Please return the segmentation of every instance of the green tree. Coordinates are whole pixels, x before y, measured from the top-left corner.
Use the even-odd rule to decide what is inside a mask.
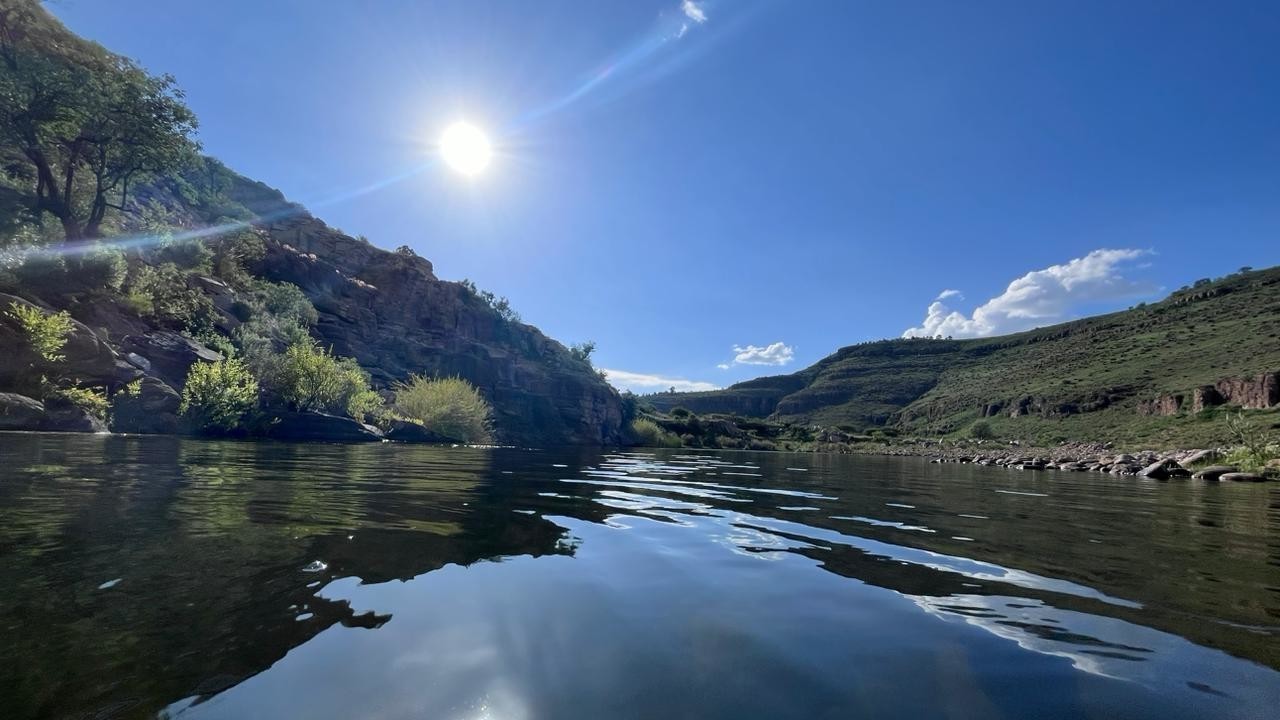
[[[465,380],[457,377],[434,379],[414,375],[395,386],[395,408],[401,414],[420,423],[427,429],[441,436],[468,443],[486,443],[491,441],[492,408],[475,387]]]
[[[15,2],[0,12],[0,98],[0,140],[16,149],[33,170],[36,211],[53,215],[61,223],[66,240],[99,237],[108,210],[125,210],[131,185],[146,176],[178,168],[194,155],[196,121],[170,75],[152,76],[129,60],[88,43],[59,38],[46,11],[33,2]]]
[[[259,385],[246,365],[238,359],[228,359],[211,363],[197,363],[190,368],[183,391],[179,411],[200,431],[217,433],[235,430],[241,425],[246,415],[257,406]]]

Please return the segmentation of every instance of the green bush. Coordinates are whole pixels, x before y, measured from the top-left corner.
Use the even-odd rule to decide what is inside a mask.
[[[88,388],[72,387],[53,389],[45,396],[44,400],[62,400],[86,412],[94,417],[102,420],[106,419],[109,405],[106,395],[101,391]]]
[[[352,358],[337,358],[328,350],[320,348],[311,340],[290,345],[283,354],[267,359],[264,379],[270,392],[288,407],[298,411],[317,411],[346,414],[362,420],[382,406],[382,398],[370,388],[368,375]]]
[[[395,408],[401,414],[420,423],[427,429],[442,436],[467,443],[486,443],[492,440],[491,427],[492,409],[477,389],[465,380],[455,377],[432,379],[414,375],[406,382],[398,383],[395,388]]]
[[[982,420],[978,420],[971,424],[969,428],[969,436],[975,439],[989,440],[995,438],[995,433],[989,422]]]
[[[67,262],[68,276],[83,287],[96,290],[101,289],[112,291],[119,291],[126,277],[127,267],[124,253],[117,248],[98,243],[82,255]]]
[[[671,448],[677,448],[682,446],[681,438],[664,430],[654,422],[646,418],[637,418],[630,423],[628,430],[631,437],[632,444],[648,447]]]
[[[691,416],[694,414],[689,410],[682,407],[674,407],[669,413],[672,417],[681,418],[686,418]]]
[[[200,272],[210,272],[211,266],[214,254],[201,239],[187,239],[185,240],[169,240],[163,243],[156,253],[156,258],[162,263],[171,263],[182,269]]]
[[[258,383],[244,363],[236,358],[212,363],[197,363],[190,368],[183,391],[179,411],[197,430],[214,433],[227,432],[240,427],[246,415],[252,411],[258,402]]]
[[[250,228],[222,236],[213,241],[213,270],[215,274],[233,285],[239,286],[248,283],[251,279],[247,269],[249,265],[261,259],[265,253],[265,244],[259,232]]]
[[[47,313],[34,306],[13,302],[6,314],[17,322],[31,349],[47,363],[57,363],[65,359],[62,351],[73,328],[72,320],[68,312]]]
[[[318,319],[318,314],[308,297],[295,285],[288,283],[277,283],[266,281],[260,281],[254,284],[252,295],[257,302],[267,312],[283,320],[294,320],[305,326],[314,325]]]
[[[187,274],[172,263],[165,263],[158,266],[139,265],[131,272],[126,285],[126,304],[141,315],[151,317],[195,334],[211,332],[217,312],[211,300],[201,291],[187,285]]]

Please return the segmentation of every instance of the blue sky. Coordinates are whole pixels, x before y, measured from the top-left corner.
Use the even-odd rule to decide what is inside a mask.
[[[1280,4],[1268,2],[950,2],[769,1],[483,2],[221,0],[215,3],[62,0],[49,7],[73,29],[178,80],[200,119],[204,148],[236,170],[279,188],[333,225],[389,248],[406,243],[431,260],[442,279],[467,279],[510,299],[526,320],[565,342],[597,341],[596,363],[636,390],[719,385],[803,367],[843,345],[905,333],[974,335],[1004,332],[1145,301],[1195,279],[1280,263]],[[488,130],[497,155],[483,174],[469,180],[435,162],[437,137],[458,118]]]

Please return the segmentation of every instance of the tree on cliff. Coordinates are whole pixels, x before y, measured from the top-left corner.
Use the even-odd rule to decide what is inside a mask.
[[[5,151],[26,162],[34,173],[34,207],[38,214],[49,213],[60,222],[67,240],[100,237],[109,210],[125,210],[131,185],[151,174],[174,170],[192,156],[197,146],[191,137],[197,125],[194,114],[186,107],[171,75],[152,76],[131,61],[76,38],[59,37],[46,12],[30,0],[5,0],[0,5],[0,143]]]

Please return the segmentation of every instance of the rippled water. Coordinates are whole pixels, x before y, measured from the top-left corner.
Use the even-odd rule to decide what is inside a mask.
[[[199,442],[171,439],[0,434],[0,717],[332,718],[668,718],[1273,717],[1280,700],[1280,493],[1276,486],[1144,481],[1081,473],[1021,472],[890,458],[681,451],[613,453]]]

